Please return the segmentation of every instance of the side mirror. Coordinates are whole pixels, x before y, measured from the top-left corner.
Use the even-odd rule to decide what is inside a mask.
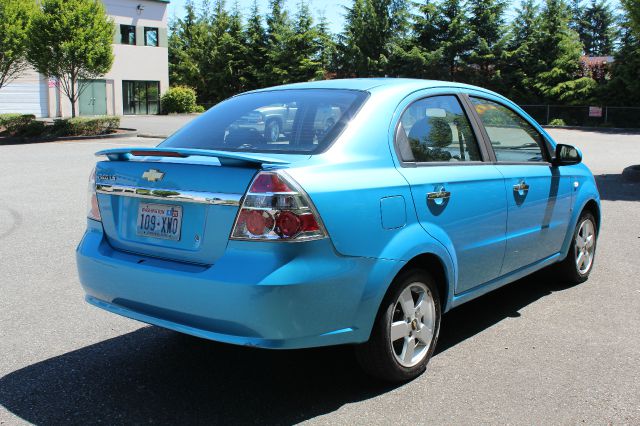
[[[579,164],[582,160],[582,155],[580,151],[573,146],[564,144],[558,144],[556,147],[555,157],[553,163],[556,166],[563,166]]]

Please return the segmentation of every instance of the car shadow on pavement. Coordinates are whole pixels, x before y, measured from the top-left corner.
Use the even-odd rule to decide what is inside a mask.
[[[335,411],[345,404],[369,399],[396,388],[370,379],[359,370],[352,351],[349,346],[291,351],[271,351],[220,344],[149,326],[136,331],[33,364],[0,378],[0,403],[8,410],[28,422],[38,424],[83,424],[104,423],[113,424],[158,423],[205,424],[230,423],[291,424]],[[465,304],[445,315],[436,356],[469,337],[479,333],[507,317],[519,316],[519,309],[547,295],[565,287],[537,274]]]
[[[594,176],[602,200],[617,201],[640,201],[640,182],[629,181],[623,178],[622,174],[603,174]]]

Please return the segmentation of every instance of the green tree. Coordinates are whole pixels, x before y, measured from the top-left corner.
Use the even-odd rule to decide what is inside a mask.
[[[345,29],[339,37],[338,53],[339,73],[344,76],[372,77],[384,75],[388,68],[388,60],[394,45],[401,39],[409,25],[407,20],[408,12],[407,2],[398,0],[354,0],[352,7],[346,7],[346,22]]]
[[[28,29],[31,19],[37,8],[34,0],[0,0],[0,89],[12,81],[25,71],[28,66],[26,58],[28,46]]]
[[[263,20],[258,7],[257,0],[254,0],[246,25],[244,37],[246,45],[247,59],[247,66],[245,71],[246,85],[246,90],[253,90],[261,87],[264,80],[264,70],[266,66],[267,36],[263,24]]]
[[[570,28],[576,32],[580,35],[584,24],[583,20],[584,14],[584,9],[583,0],[571,0],[570,5],[571,18],[569,24]]]
[[[290,48],[294,34],[293,24],[290,17],[284,6],[284,0],[271,0],[270,7],[272,12],[266,17],[267,27],[266,31],[267,37],[266,56],[266,63],[262,82],[264,86],[272,86],[288,82],[288,71],[291,64],[291,53]]]
[[[506,0],[468,0],[467,7],[469,11],[469,28],[473,34],[471,50],[468,62],[472,68],[473,74],[472,82],[478,85],[498,90],[500,74],[496,66],[503,54],[506,41],[504,34],[504,15],[507,4]]]
[[[329,30],[329,24],[325,15],[323,13],[316,28],[318,38],[319,48],[318,54],[322,69],[325,75],[329,72],[335,71],[335,63],[337,52],[337,47],[334,38]]]
[[[112,46],[114,34],[114,23],[107,16],[103,4],[93,0],[41,0],[42,8],[34,16],[29,29],[30,42],[27,60],[42,74],[57,79],[62,91],[72,104],[72,117],[76,115],[75,104],[90,80],[107,73],[110,69],[113,61]]]
[[[533,86],[547,102],[583,103],[588,101],[592,95],[597,85],[593,79],[588,77],[580,77],[580,60],[582,49],[577,33],[569,27],[571,16],[569,7],[564,0],[546,0],[541,14],[540,31],[537,38],[534,42],[533,54],[541,59],[534,81]]]
[[[438,5],[437,12],[438,17],[436,24],[438,35],[436,39],[442,51],[442,61],[446,71],[445,78],[453,81],[464,80],[467,69],[467,65],[473,41],[474,35],[470,30],[468,24],[468,18],[460,0],[444,0]]]
[[[640,35],[634,31],[631,22],[632,16],[627,10],[627,14],[624,18],[622,25],[626,30],[622,32],[621,43],[621,48],[616,52],[614,61],[611,68],[611,77],[607,84],[601,88],[601,97],[604,103],[611,105],[618,105],[622,106],[637,105],[640,103]]]
[[[206,28],[201,19],[197,14],[193,0],[188,0],[185,6],[185,14],[183,18],[174,20],[170,24],[169,49],[168,48],[169,64],[169,71],[170,81],[172,85],[182,85],[194,88],[201,98],[202,89],[206,84],[206,80],[200,71],[201,64],[204,53],[204,40]]]
[[[322,78],[324,73],[320,54],[321,42],[318,28],[313,25],[313,20],[308,5],[303,1],[299,1],[294,30],[290,40],[290,49],[291,55],[290,60],[291,66],[287,77],[288,82],[299,82]]]
[[[215,0],[212,13],[203,15],[207,21],[207,27],[203,59],[199,72],[204,76],[206,83],[202,89],[202,97],[209,102],[218,102],[243,90],[244,86],[245,54],[246,48],[240,14],[237,5],[231,15],[226,9],[225,0]]]
[[[582,15],[581,24],[578,32],[584,47],[584,54],[592,56],[599,56],[612,55],[614,48],[614,43],[616,39],[615,20],[612,10],[606,1],[600,0],[592,0],[590,4],[584,11]]]
[[[640,37],[640,1],[636,0],[621,0],[621,3],[627,14],[627,18],[626,21],[631,27],[634,32],[636,37]]]
[[[427,0],[424,4],[418,5],[416,14],[412,18],[412,28],[409,36],[398,39],[391,49],[389,63],[389,74],[400,77],[431,78],[441,78],[445,73],[442,64],[443,60],[440,45],[440,37],[438,25],[438,7],[434,2]]]
[[[544,65],[536,50],[536,44],[540,37],[541,18],[536,0],[523,0],[510,26],[504,57],[498,62],[504,89],[515,101],[522,103],[532,103],[541,101],[540,96],[532,90],[536,74]]]

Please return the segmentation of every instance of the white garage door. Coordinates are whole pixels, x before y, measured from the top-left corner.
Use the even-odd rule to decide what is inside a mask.
[[[39,78],[29,81],[21,80],[17,80],[0,89],[0,114],[5,113],[10,113],[33,114],[37,117],[44,117],[48,116],[48,82],[44,79]]]

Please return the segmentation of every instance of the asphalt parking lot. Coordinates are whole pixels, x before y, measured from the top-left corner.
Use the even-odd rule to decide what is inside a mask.
[[[425,375],[403,386],[386,386],[372,381],[361,373],[348,347],[276,352],[229,346],[201,340],[112,315],[86,304],[76,275],[74,249],[84,230],[87,178],[98,149],[121,145],[154,145],[157,139],[106,140],[0,146],[0,424],[186,423],[191,424],[288,424],[306,421],[321,424],[577,424],[640,424],[640,184],[627,183],[619,176],[626,165],[640,164],[640,135],[557,130],[552,132],[558,141],[579,145],[596,176],[603,198],[603,223],[594,272],[586,283],[570,287],[544,273],[517,282],[452,311],[444,317],[439,345]]]

